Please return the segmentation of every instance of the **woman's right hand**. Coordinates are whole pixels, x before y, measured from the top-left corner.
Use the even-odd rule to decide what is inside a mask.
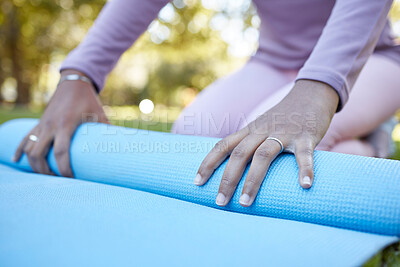
[[[50,101],[40,121],[24,138],[17,149],[13,159],[14,162],[18,162],[23,154],[25,153],[34,172],[51,175],[52,173],[47,161],[47,156],[50,148],[53,146],[54,154],[60,174],[66,177],[73,177],[73,173],[70,164],[70,158],[69,151],[71,139],[76,129],[82,122],[93,121],[105,123],[109,123],[98,97],[93,86],[88,83],[79,81],[65,81],[60,84]],[[65,70],[60,75],[77,74],[83,75],[85,74],[72,70]],[[33,141],[29,139],[30,134],[38,137],[38,141]]]

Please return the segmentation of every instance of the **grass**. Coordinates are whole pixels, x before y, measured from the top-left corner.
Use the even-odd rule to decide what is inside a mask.
[[[381,252],[378,253],[365,264],[364,267],[400,267],[400,243],[397,243],[386,248]],[[171,129],[172,123],[170,122],[161,122],[155,123],[151,121],[147,121],[136,119],[138,120],[123,121],[125,120],[112,120],[111,123],[115,125],[150,130],[167,132]],[[0,108],[0,124],[12,119],[21,118],[40,118],[42,112],[34,112],[30,110],[25,108],[9,109],[4,108]],[[392,159],[400,160],[400,141],[395,144],[397,148],[395,153],[392,157]]]
[[[35,112],[25,108],[10,109],[2,107],[0,109],[0,124],[1,124],[9,120],[15,119],[18,118],[40,118],[41,114],[41,112]]]
[[[391,156],[391,159],[400,160],[400,142],[396,142],[396,150],[394,154],[394,155]]]
[[[156,131],[169,132],[172,126],[172,122],[156,122],[137,119],[131,120],[125,120],[115,119],[109,121],[115,125],[127,127]],[[12,109],[0,107],[0,124],[1,124],[9,120],[20,118],[41,118],[42,112],[37,111],[33,111],[27,108],[18,108]]]

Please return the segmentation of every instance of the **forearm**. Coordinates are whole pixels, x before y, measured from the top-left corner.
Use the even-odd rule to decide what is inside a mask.
[[[136,0],[114,0],[107,3],[96,20],[94,26],[92,27],[82,43],[69,54],[61,66],[61,71],[68,70],[76,70],[88,76],[99,90],[103,88],[106,77],[113,68],[121,56],[137,39],[147,28],[150,23],[157,15],[159,11],[169,0],[150,0],[146,1]]]
[[[299,73],[297,79],[308,79],[320,81],[328,84],[336,90],[340,97],[339,111],[347,101],[349,93],[355,82],[362,68],[373,51],[375,47],[387,19],[387,15],[391,6],[392,0],[338,0],[319,40],[312,53]]]

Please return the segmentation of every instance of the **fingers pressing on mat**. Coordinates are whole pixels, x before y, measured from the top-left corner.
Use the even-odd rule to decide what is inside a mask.
[[[261,185],[266,175],[268,170],[271,163],[279,154],[281,150],[281,147],[279,143],[271,139],[267,139],[257,148],[254,154],[250,168],[246,178],[245,184],[243,188],[242,194],[239,200],[240,204],[245,207],[252,205],[257,195]]]
[[[61,175],[65,177],[74,177],[71,167],[70,161],[69,146],[70,148],[71,137],[74,133],[73,129],[68,130],[70,131],[61,131],[56,135],[54,143],[54,154],[57,164],[58,169]]]
[[[296,159],[299,169],[299,182],[302,187],[306,189],[310,188],[312,186],[314,174],[313,173],[313,154],[315,146],[310,139],[306,139],[302,141],[297,143],[295,147],[295,153]]]
[[[204,185],[209,179],[215,170],[231,153],[236,146],[241,142],[243,138],[247,136],[248,132],[248,129],[243,129],[219,141],[205,158],[202,163],[195,178],[194,183],[199,186]]]
[[[317,143],[320,142],[329,127],[332,117],[338,109],[339,99],[337,92],[329,85],[321,82],[310,80],[298,80],[288,95],[277,104],[253,121],[240,131],[223,139],[220,144],[227,144],[226,149],[219,150],[215,148],[206,156],[195,179],[195,184],[202,185],[207,181],[214,171],[229,154],[230,157],[222,178],[216,200],[216,205],[223,206],[228,204],[232,197],[242,176],[248,162],[252,161],[239,202],[242,206],[249,207],[255,200],[261,185],[267,173],[271,163],[277,155],[283,152],[295,153],[296,158],[299,169],[299,183],[302,188],[307,189],[311,187],[313,182],[313,151]]]
[[[241,141],[233,150],[222,177],[220,185],[218,194],[216,200],[216,204],[220,206],[225,206],[230,200],[236,189],[238,184],[241,179],[247,164],[251,159],[255,151],[259,145],[263,142],[265,138],[260,135],[250,134]]]
[[[50,174],[50,169],[48,166],[47,157],[50,147],[54,142],[54,155],[56,159],[59,172],[62,176],[69,177],[74,177],[70,166],[69,149],[71,139],[76,129],[81,123],[90,121],[92,122],[109,123],[95,90],[94,86],[81,80],[64,81],[58,84],[57,88],[44,113],[39,123],[22,142],[15,155],[14,160],[16,163],[24,152],[27,155],[32,169],[36,172],[44,174]],[[69,75],[77,75],[86,76],[78,71],[70,70],[63,70],[61,73],[62,77]]]
[[[26,154],[31,167],[34,172],[50,175],[54,175],[50,168],[47,162],[47,158],[48,152],[51,146],[52,138],[42,132],[38,126],[37,126],[32,129],[19,145],[16,151],[12,160],[15,162],[19,161],[24,153]]]

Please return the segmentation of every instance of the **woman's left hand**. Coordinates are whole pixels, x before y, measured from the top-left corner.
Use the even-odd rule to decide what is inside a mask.
[[[243,206],[248,207],[253,203],[272,161],[278,156],[282,149],[286,152],[294,153],[299,167],[299,180],[300,186],[306,189],[310,188],[313,182],[313,152],[316,145],[320,142],[327,130],[338,105],[339,98],[335,90],[327,84],[309,80],[299,80],[288,95],[278,104],[244,128],[219,141],[202,162],[194,182],[198,187],[206,183],[216,168],[230,155],[230,159],[223,174],[216,200],[216,205],[223,206],[228,204],[233,195],[247,165],[251,160],[251,164],[239,202]],[[271,137],[281,140],[282,146],[278,141],[266,138]]]

